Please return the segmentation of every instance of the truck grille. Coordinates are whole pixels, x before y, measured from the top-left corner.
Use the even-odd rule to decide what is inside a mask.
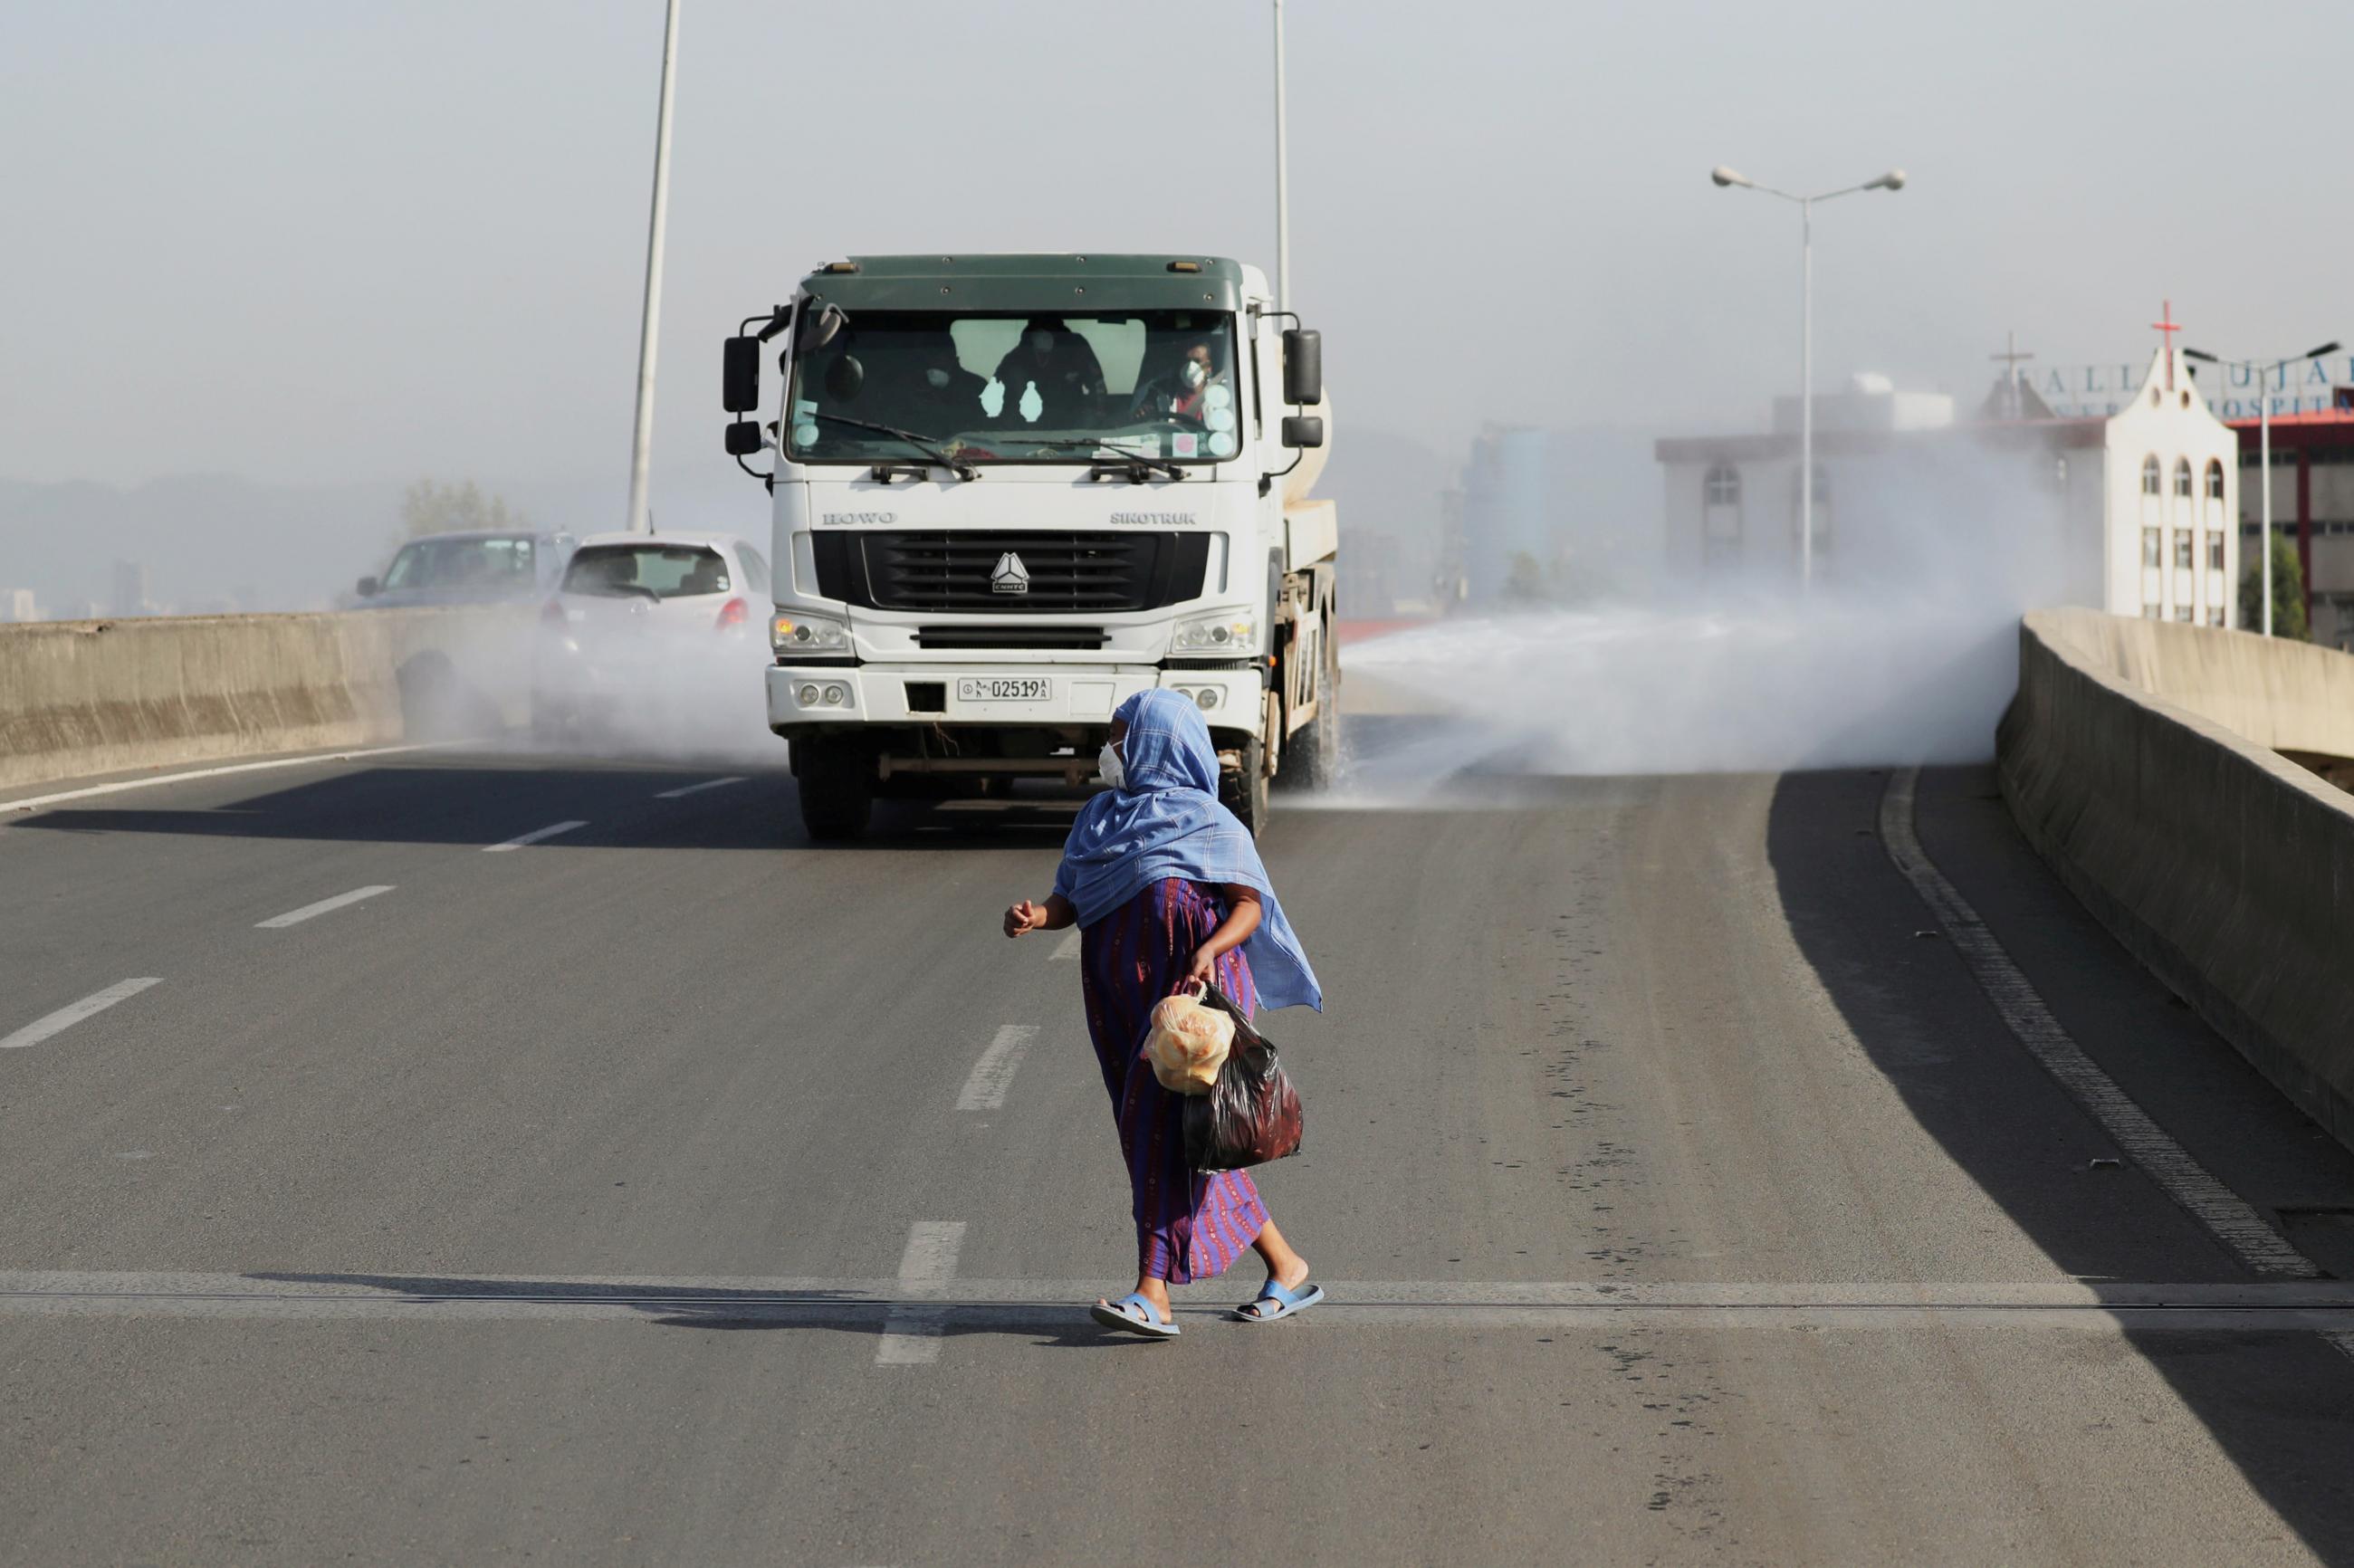
[[[1015,650],[1030,651],[1100,650],[1108,641],[1108,633],[1100,627],[984,625],[920,627],[916,635],[917,645],[923,650]]]
[[[818,532],[812,539],[820,594],[854,605],[893,610],[987,614],[1070,614],[1150,610],[1194,598],[1203,591],[1210,540],[1206,533],[966,531]],[[1009,554],[1018,561],[1019,573],[999,572]]]

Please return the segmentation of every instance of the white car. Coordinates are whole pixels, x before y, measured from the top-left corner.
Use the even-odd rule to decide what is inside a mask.
[[[534,653],[532,720],[535,736],[546,741],[578,736],[670,747],[737,743],[746,730],[767,740],[763,676],[772,659],[767,638],[772,592],[769,564],[757,549],[738,538],[716,535],[626,533],[589,535],[576,547],[542,615]]]

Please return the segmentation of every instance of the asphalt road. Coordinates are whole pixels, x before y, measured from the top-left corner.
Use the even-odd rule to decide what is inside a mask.
[[[1066,806],[901,812],[862,848],[810,848],[776,774],[670,795],[726,773],[445,753],[224,775],[0,817],[0,1560],[11,1563],[2354,1563],[2354,1166],[2105,938],[2020,844],[1982,768],[1927,772],[1911,814],[1922,850],[2115,1097],[2091,1110],[2030,1053],[1886,839],[1891,774],[1459,780],[1436,801],[1281,811],[1265,849],[1331,1001],[1269,1021],[1309,1105],[1310,1148],[1262,1185],[1334,1299],[1292,1324],[1222,1321],[1257,1274],[1181,1289],[1184,1338],[1166,1346],[1105,1336],[1078,1303],[1125,1284],[1133,1252],[1112,1128],[1056,936],[1005,942],[998,912],[1049,885]],[[2115,1135],[2123,1103],[2208,1183],[2197,1213]],[[2225,1234],[2230,1213],[2256,1215],[2271,1262]],[[503,853],[484,849],[565,821],[581,825]]]

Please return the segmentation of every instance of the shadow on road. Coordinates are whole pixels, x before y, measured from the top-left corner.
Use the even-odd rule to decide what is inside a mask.
[[[2123,1155],[2011,1037],[1885,853],[1875,831],[1884,776],[1877,770],[1785,775],[1776,791],[1767,844],[1790,930],[1857,1039],[1920,1124],[2063,1272],[2092,1281],[2237,1281],[2253,1277],[2132,1164],[2092,1166]],[[2306,1192],[2349,1192],[2349,1156],[2308,1136],[2308,1125],[2221,1042],[2183,1011],[2043,873],[1992,799],[1990,769],[1935,769],[1922,776],[1918,827],[1926,849],[1969,898],[1973,884],[2041,886],[2050,905],[1999,919],[1988,906],[1978,912],[2005,941],[2036,944],[2013,954],[2024,967],[2068,977],[2045,998],[2084,1050],[2137,1093],[2134,1071],[2200,1085],[2182,1103],[2148,1107],[2195,1154],[2239,1146],[2296,1150],[2275,1161],[2304,1160],[2294,1183]],[[2354,1563],[2354,1361],[2317,1336],[2142,1332],[2126,1329],[2125,1336],[2211,1434],[2255,1489],[2325,1561]]]
[[[1056,1348],[1098,1348],[1152,1343],[1141,1337],[1111,1333],[1088,1320],[1082,1304],[959,1302],[953,1295],[899,1298],[830,1289],[782,1290],[614,1281],[543,1281],[494,1277],[309,1272],[255,1271],[245,1277],[261,1282],[378,1290],[383,1298],[339,1298],[431,1308],[437,1306],[514,1304],[559,1308],[627,1308],[656,1326],[731,1330],[820,1330],[876,1338],[907,1330],[909,1314],[928,1323],[926,1332],[946,1337],[1013,1336]],[[1196,1317],[1211,1315],[1209,1308],[1178,1308]]]

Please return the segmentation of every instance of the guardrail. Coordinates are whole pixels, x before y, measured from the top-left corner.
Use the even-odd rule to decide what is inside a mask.
[[[521,716],[529,673],[529,612],[502,609],[430,609],[76,621],[0,626],[0,788],[222,758],[498,733]]]
[[[2151,970],[2339,1140],[2354,1147],[2354,797],[2274,754],[2278,749],[2354,757],[2354,656],[2243,633],[2066,609],[2031,612],[2021,620],[2019,690],[1998,731],[2000,787],[2023,832],[2087,907]]]

